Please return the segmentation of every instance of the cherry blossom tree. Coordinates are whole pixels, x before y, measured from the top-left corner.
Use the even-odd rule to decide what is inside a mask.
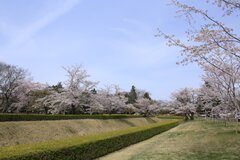
[[[206,82],[199,88],[197,95],[198,93],[197,100],[197,106],[196,111],[197,109],[198,114],[203,115],[206,117],[209,116],[207,117],[212,116],[210,115],[214,113],[213,112],[214,108],[220,105],[221,103],[220,97],[221,97],[219,92],[215,90],[215,88],[211,86],[211,85],[208,81],[204,81]]]
[[[151,116],[155,114],[159,113],[160,109],[160,106],[155,102],[147,98],[138,98],[136,103],[134,105],[137,109],[137,113],[141,114],[145,116]]]
[[[10,107],[11,109],[11,111],[18,112],[27,112],[29,107],[31,107],[32,103],[34,103],[35,98],[32,93],[36,91],[40,91],[46,89],[47,87],[47,85],[39,83],[35,83],[30,80],[23,80],[19,82],[19,86],[17,87],[15,93],[14,91],[15,102],[12,103]]]
[[[240,38],[238,29],[232,22],[224,23],[228,20],[231,19],[239,20],[239,14],[240,8],[239,1],[235,0],[218,0],[206,1],[209,5],[211,7],[219,8],[219,12],[220,16],[214,16],[211,14],[211,10],[204,9],[190,4],[182,3],[177,0],[171,0],[172,4],[176,6],[178,9],[177,13],[185,17],[189,25],[188,30],[185,31],[186,35],[185,40],[179,39],[172,35],[167,34],[159,30],[159,34],[156,36],[164,36],[167,40],[167,44],[170,46],[180,47],[183,58],[179,63],[185,64],[195,62],[203,69],[204,73],[203,80],[208,82],[211,86],[211,88],[214,92],[218,93],[217,97],[221,102],[219,107],[222,109],[213,109],[220,112],[222,110],[229,112],[239,112],[239,88],[240,74],[239,70],[240,66]],[[204,94],[206,100],[212,98],[210,94]],[[207,105],[211,103],[204,103]]]
[[[218,18],[211,16],[208,10],[199,9],[197,7],[181,3],[176,0],[172,0],[172,3],[180,9],[176,12],[186,17],[187,21],[190,25],[188,30],[186,31],[186,35],[187,43],[179,39],[175,38],[175,36],[166,34],[160,31],[158,35],[163,35],[168,41],[168,45],[180,47],[184,58],[182,62],[196,62],[201,65],[207,63],[219,69],[223,69],[219,66],[215,65],[215,55],[229,55],[235,58],[239,61],[240,55],[239,51],[240,39],[235,31],[239,28],[234,28],[234,25],[230,24],[226,25],[223,20],[223,17],[218,17]],[[240,8],[238,8],[239,2],[235,1],[221,0],[216,0],[214,4],[222,8],[223,10],[222,14],[227,18],[232,19],[238,19],[239,17],[235,15],[240,11]],[[203,20],[203,24],[201,25],[194,23],[194,19],[200,19],[201,17]]]
[[[123,108],[123,112],[121,113],[128,114],[134,114],[138,112],[138,109],[132,104],[128,104]]]
[[[98,94],[93,94],[91,95],[90,106],[89,114],[101,114],[105,113],[105,109],[104,105],[108,103],[106,103],[105,95],[104,95],[97,93]]]
[[[53,91],[48,95],[44,97],[37,100],[37,102],[34,107],[37,108],[39,108],[46,113],[55,114],[64,114],[69,113],[73,114],[78,113],[84,113],[84,110],[83,105],[87,105],[84,103],[83,103],[81,95],[75,94],[73,93],[75,92],[70,92],[66,90],[60,93]]]
[[[82,66],[78,65],[70,67],[65,67],[64,70],[66,71],[67,75],[66,75],[68,78],[64,84],[65,84],[65,88],[61,91],[60,92],[53,89],[50,93],[50,94],[44,97],[37,100],[37,102],[34,107],[37,108],[42,107],[42,110],[46,113],[57,114],[64,113],[62,114],[69,113],[73,114],[80,113],[89,113],[90,111],[90,99],[91,91],[95,88],[98,83],[99,82],[94,82],[87,79],[90,77],[87,72]]]
[[[124,93],[121,92],[119,87],[116,85],[111,85],[110,86],[106,86],[104,87],[106,88],[99,90],[97,94],[91,95],[93,96],[95,101],[96,101],[102,105],[104,109],[104,112],[109,114],[116,113],[123,113],[125,109],[128,98],[125,97]]]
[[[64,67],[62,68],[66,71],[67,75],[66,75],[68,78],[65,83],[66,87],[66,89],[70,90],[74,92],[80,92],[89,91],[95,88],[98,83],[99,82],[94,82],[87,79],[90,77],[90,76],[84,68],[80,65],[77,65],[69,67]]]
[[[9,65],[1,62],[0,65],[0,93],[1,101],[0,108],[1,112],[10,112],[10,110],[9,110],[12,103],[13,101],[14,103],[14,97],[15,93],[21,82],[21,81],[25,79],[27,75],[27,71],[23,69],[13,65]]]
[[[196,103],[197,95],[195,90],[190,88],[185,88],[173,93],[172,94],[172,106],[174,106],[175,115],[176,114],[184,115],[186,120],[193,119],[194,119],[194,115],[196,111]]]
[[[184,57],[181,63],[194,62],[198,63],[202,67],[206,70],[209,65],[227,74],[229,72],[224,67],[217,64],[220,57],[229,58],[233,59],[239,63],[240,59],[240,39],[236,31],[239,28],[235,28],[234,25],[224,23],[223,17],[215,17],[211,16],[208,10],[199,9],[195,6],[188,5],[180,2],[176,0],[172,0],[172,3],[179,8],[177,13],[186,16],[187,21],[190,25],[188,30],[186,32],[186,36],[187,42],[178,39],[173,35],[169,35],[159,31],[158,36],[164,36],[168,41],[168,46],[176,46],[182,48],[181,52]],[[217,6],[222,9],[222,15],[224,15],[225,19],[239,19],[238,13],[240,10],[239,6],[239,2],[234,0],[215,0],[212,4]],[[203,18],[203,24],[201,25],[194,23],[194,19]]]
[[[230,74],[226,74],[219,70],[213,67],[211,72],[206,72],[203,78],[210,83],[208,84],[211,85],[215,92],[215,96],[217,92],[217,94],[218,98],[229,112],[233,112],[238,111],[240,110],[240,97],[239,99],[240,93],[239,91],[240,87],[240,81],[239,72],[240,64],[230,64],[232,65],[228,66],[228,73]]]

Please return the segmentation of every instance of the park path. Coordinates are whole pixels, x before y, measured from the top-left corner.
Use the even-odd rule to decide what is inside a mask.
[[[190,160],[213,160],[217,159],[226,160],[239,160],[240,158],[239,152],[240,148],[240,134],[235,134],[235,123],[230,123],[226,128],[223,122],[217,122],[198,120],[189,122],[185,122],[174,128],[170,130],[153,137],[147,140],[133,145],[100,158],[99,160]]]
[[[180,152],[183,146],[175,147],[176,142],[175,135],[176,134],[181,130],[187,126],[183,124],[182,124],[166,132],[160,134],[142,142],[135,144],[118,151],[112,153],[98,159],[99,160],[138,160],[159,159],[168,159],[168,153],[171,152],[176,152],[174,153]],[[172,154],[170,159],[179,159],[178,154]],[[178,141],[182,141],[179,138]],[[180,144],[184,144],[183,142]]]

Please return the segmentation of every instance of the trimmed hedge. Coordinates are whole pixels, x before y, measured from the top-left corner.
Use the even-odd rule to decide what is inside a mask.
[[[57,160],[89,160],[100,157],[107,154],[120,149],[128,146],[135,143],[145,140],[154,136],[171,128],[176,126],[182,122],[182,120],[168,120],[163,122],[139,127],[132,127],[128,129],[99,134],[98,135],[86,136],[77,137],[69,139],[47,142],[38,143],[34,144],[22,145],[1,148],[0,153],[0,159],[3,160]]]
[[[113,119],[130,118],[138,118],[143,116],[137,115],[117,114],[107,115],[109,114],[105,114],[87,115],[55,115],[37,114],[0,114],[0,122],[9,121],[32,121],[49,120],[61,120],[78,119]]]

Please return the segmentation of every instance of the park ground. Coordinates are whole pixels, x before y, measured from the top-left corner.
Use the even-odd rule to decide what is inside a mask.
[[[193,120],[195,121],[186,122],[168,131],[158,135],[148,140],[135,144],[116,152],[112,153],[101,158],[98,160],[135,160],[168,160],[240,160],[240,133],[236,133],[235,127],[236,123],[228,123],[227,127],[223,122],[216,122],[209,120]]]

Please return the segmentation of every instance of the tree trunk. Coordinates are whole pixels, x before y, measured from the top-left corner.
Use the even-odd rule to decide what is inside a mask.
[[[5,104],[3,104],[3,112],[7,112],[7,111],[10,106],[10,99],[8,95],[6,94],[4,95],[5,99]]]
[[[240,119],[237,118],[236,121],[236,134],[238,134],[239,123]]]
[[[74,105],[72,103],[71,107],[72,111],[72,114],[75,114],[76,113],[76,109]]]

